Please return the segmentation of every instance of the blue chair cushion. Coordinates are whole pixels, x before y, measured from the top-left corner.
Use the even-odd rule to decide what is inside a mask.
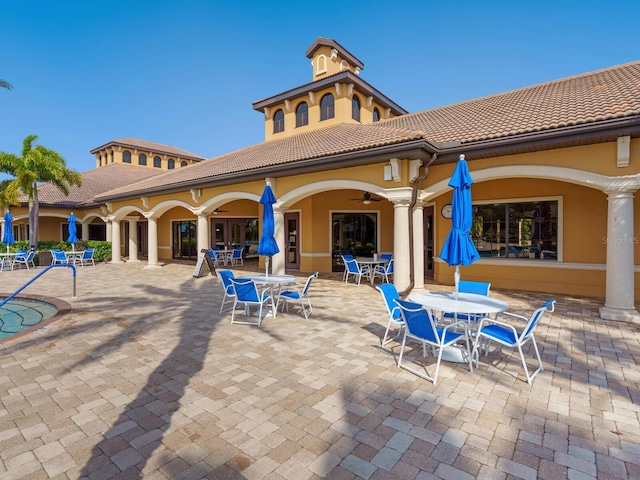
[[[507,344],[515,345],[517,340],[512,330],[498,325],[489,325],[482,328],[482,333],[483,333]]]

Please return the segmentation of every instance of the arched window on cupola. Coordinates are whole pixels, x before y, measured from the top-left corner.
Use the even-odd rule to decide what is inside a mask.
[[[320,102],[320,119],[321,121],[329,119],[334,118],[335,114],[334,105],[334,96],[330,93],[326,93],[322,98]]]
[[[353,95],[352,100],[352,118],[357,121],[359,122],[360,120],[360,110],[361,106],[360,101],[356,95]]]
[[[277,133],[285,131],[284,130],[284,113],[282,109],[278,109],[275,113],[273,119],[273,134]]]
[[[378,122],[380,119],[380,113],[377,107],[376,106],[373,110],[373,122]]]
[[[296,128],[308,125],[308,103],[304,102],[299,103],[296,109]]]

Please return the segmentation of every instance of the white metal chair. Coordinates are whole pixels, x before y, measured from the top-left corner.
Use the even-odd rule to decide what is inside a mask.
[[[527,381],[530,385],[536,375],[543,370],[543,366],[537,345],[534,335],[534,331],[545,312],[553,313],[555,306],[555,300],[549,300],[541,307],[534,312],[530,318],[508,312],[504,312],[500,315],[506,315],[512,318],[526,322],[525,326],[520,331],[512,325],[507,323],[501,322],[496,319],[485,318],[480,321],[474,342],[473,353],[476,363],[476,369],[478,366],[481,344],[479,343],[484,340],[485,357],[488,353],[489,343],[495,341],[501,346],[505,346],[513,348],[517,348],[520,357]],[[522,347],[528,342],[532,342],[538,363],[537,369],[530,375],[523,352]]]
[[[309,295],[309,290],[312,280],[318,276],[318,272],[316,272],[309,276],[304,284],[287,285],[281,286],[278,296],[278,307],[281,300],[283,303],[283,309],[288,310],[289,303],[298,303],[301,305],[301,309],[306,319],[312,314],[313,309]]]
[[[404,324],[400,310],[400,306],[394,301],[400,299],[399,294],[394,284],[390,283],[386,283],[376,287],[382,294],[389,316],[389,318],[384,336],[381,342],[381,346],[384,346],[392,340],[397,339],[401,335]],[[387,339],[390,330],[393,324],[398,328],[398,332],[395,337]]]
[[[5,266],[7,266],[9,270],[12,270],[13,264],[13,260],[14,259],[9,256],[1,256],[0,259],[0,271],[4,271]]]
[[[395,260],[391,259],[384,264],[380,265],[376,265],[374,272],[373,270],[374,278],[374,283],[376,277],[379,276],[387,283],[390,283],[389,277],[393,275],[394,261]]]
[[[235,294],[231,281],[234,277],[233,271],[227,270],[218,270],[217,273],[220,278],[221,279],[224,291],[223,298],[221,304],[220,310],[220,314],[222,313],[226,298],[233,301]]]
[[[344,275],[345,284],[348,283],[349,277],[352,274],[357,280],[357,285],[359,286],[361,282],[361,278],[370,274],[370,270],[369,267],[359,265],[355,259],[345,259],[345,277]]]
[[[34,260],[36,252],[34,250],[30,250],[25,253],[21,253],[17,254],[13,262],[13,268],[16,264],[19,265],[25,265],[26,268],[29,269],[29,263],[35,269],[35,265]]]
[[[271,301],[270,288],[264,290],[260,293],[254,281],[250,279],[244,279],[240,280],[233,278],[230,281],[235,294],[232,312],[231,324],[243,324],[260,326],[264,317],[263,312],[266,314],[265,306]],[[245,311],[245,316],[248,320],[236,320],[235,315],[238,304],[243,304]],[[253,321],[249,320],[251,316],[251,306],[259,308],[257,320]]]
[[[353,255],[349,254],[342,254],[339,256],[341,256],[344,266],[343,276],[343,280],[345,280],[347,275],[348,268],[347,266],[347,262],[348,260],[352,260],[354,259]]]
[[[66,256],[64,251],[57,249],[53,249],[51,250],[50,250],[52,257],[51,265],[52,264],[65,264],[69,263],[67,256]]]
[[[84,250],[82,255],[79,259],[81,266],[85,267],[85,262],[88,266],[89,263],[94,266],[95,266],[94,254],[95,249],[93,248],[88,248]]]
[[[232,266],[237,265],[244,265],[243,254],[244,247],[237,247],[239,248],[234,248],[230,258],[231,264]]]
[[[434,315],[420,305],[412,302],[396,299],[396,304],[400,307],[400,311],[405,324],[404,335],[398,361],[398,367],[403,368],[421,377],[436,383],[443,352],[447,348],[460,348],[455,346],[456,342],[465,339],[469,369],[473,371],[467,322],[455,322],[443,328],[437,327]],[[437,362],[433,377],[429,375],[424,366],[424,373],[402,363],[407,338],[419,341],[423,348],[423,357],[427,356],[426,344],[434,347],[434,355],[437,355]],[[452,331],[455,329],[462,329],[463,331]]]

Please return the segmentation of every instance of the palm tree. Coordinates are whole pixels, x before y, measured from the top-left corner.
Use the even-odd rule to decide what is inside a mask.
[[[13,89],[12,88],[12,85],[9,83],[1,79],[0,80],[0,86],[1,88],[5,88],[9,90]]]
[[[33,146],[38,137],[30,134],[23,142],[22,156],[19,157],[10,153],[0,152],[0,172],[4,172],[14,176],[5,189],[6,201],[12,204],[19,204],[19,193],[21,192],[28,197],[29,207],[29,236],[32,249],[36,248],[38,239],[38,219],[39,215],[38,182],[50,182],[66,195],[69,195],[69,186],[82,186],[82,174],[67,168],[65,159],[56,152],[39,145]]]

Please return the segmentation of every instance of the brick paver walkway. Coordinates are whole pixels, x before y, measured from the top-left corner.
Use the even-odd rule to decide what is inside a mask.
[[[418,479],[512,478],[533,479],[640,478],[640,327],[598,319],[598,300],[558,296],[556,313],[538,326],[537,337],[545,368],[530,387],[523,379],[521,367],[510,350],[490,353],[472,374],[462,365],[443,362],[437,386],[395,367],[398,343],[379,347],[387,318],[380,294],[369,286],[344,286],[336,275],[322,275],[312,286],[314,313],[307,321],[295,310],[265,320],[261,328],[229,324],[229,314],[218,315],[222,290],[216,277],[192,278],[193,266],[170,264],[153,270],[139,263],[78,268],[78,299],[71,300],[71,273],[62,269],[50,271],[24,292],[58,297],[74,305],[71,314],[37,331],[0,343],[0,479],[138,479]],[[510,301],[512,310],[529,315],[547,295],[493,290],[492,294]],[[0,272],[3,292],[12,292],[34,275],[32,271]]]

